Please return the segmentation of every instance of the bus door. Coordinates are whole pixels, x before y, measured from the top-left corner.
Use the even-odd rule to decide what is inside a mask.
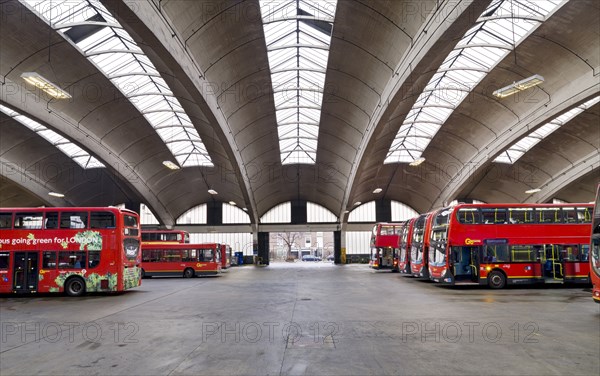
[[[545,279],[558,280],[564,280],[564,261],[560,259],[560,251],[556,245],[547,244],[544,247],[543,255],[540,259],[542,263],[542,269],[543,275]]]
[[[395,254],[395,248],[387,247],[381,249],[380,260],[379,262],[381,267],[393,267],[393,265]]]
[[[451,248],[451,259],[453,263],[453,272],[456,282],[465,281],[479,282],[479,246],[460,246]]]
[[[37,292],[38,274],[38,252],[16,252],[13,268],[13,290],[16,292]]]

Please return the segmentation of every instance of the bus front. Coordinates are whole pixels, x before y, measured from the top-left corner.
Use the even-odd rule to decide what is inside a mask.
[[[451,279],[443,280],[447,270],[446,253],[448,234],[449,220],[452,210],[450,207],[437,212],[432,219],[431,232],[429,244],[429,251],[428,255],[429,261],[429,278],[436,282],[451,282]]]
[[[424,239],[425,225],[427,214],[423,214],[416,219],[413,229],[411,243],[410,265],[411,269],[411,274],[415,277],[423,277],[424,271],[424,260],[423,255]]]
[[[133,211],[121,209],[122,237],[122,247],[121,258],[122,272],[118,274],[118,285],[117,290],[120,291],[140,286],[141,282],[141,230],[140,226],[139,215]]]

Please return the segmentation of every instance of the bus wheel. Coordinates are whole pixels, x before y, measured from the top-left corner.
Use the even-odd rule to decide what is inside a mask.
[[[498,271],[492,271],[488,276],[488,283],[491,288],[496,289],[501,289],[505,287],[506,283],[506,278],[502,272]]]
[[[69,279],[68,279],[65,284],[65,291],[68,296],[75,297],[82,296],[85,292],[85,282],[82,278],[78,277],[73,277]]]
[[[190,278],[194,277],[194,270],[190,268],[186,268],[184,271],[183,276],[185,278]]]

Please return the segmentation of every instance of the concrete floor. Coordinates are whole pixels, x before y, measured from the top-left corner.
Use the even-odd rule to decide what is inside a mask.
[[[600,375],[600,306],[592,301],[589,289],[556,287],[512,288],[496,291],[485,288],[446,288],[388,272],[374,272],[364,265],[337,266],[323,263],[274,264],[264,268],[249,266],[231,269],[220,277],[195,279],[167,278],[145,279],[142,287],[114,296],[98,295],[75,299],[58,296],[0,298],[1,341],[0,346],[0,375],[66,374],[77,375],[376,375],[396,374],[417,375]]]

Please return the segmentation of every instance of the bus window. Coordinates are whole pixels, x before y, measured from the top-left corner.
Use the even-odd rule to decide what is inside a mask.
[[[82,269],[86,267],[86,253],[84,252],[60,251],[58,257],[58,264],[59,268],[64,269],[72,268],[73,269]]]
[[[90,217],[90,228],[95,229],[112,228],[116,228],[116,219],[114,214],[110,212],[91,212]]]
[[[0,253],[0,270],[7,269],[8,269],[9,263],[9,253]]]
[[[487,224],[502,224],[506,223],[506,210],[502,208],[482,208],[482,223]]]
[[[12,213],[0,213],[0,229],[11,229],[12,227]]]
[[[127,227],[137,227],[137,221],[136,217],[128,215],[124,215],[124,225]]]
[[[65,228],[76,229],[82,229],[87,227],[88,212],[62,212],[60,220],[60,228],[65,229]]]
[[[532,246],[528,245],[512,245],[511,250],[512,262],[527,262],[534,261],[536,256],[534,253]]]
[[[480,216],[478,209],[464,208],[466,209],[459,209],[457,213],[457,216],[460,223],[467,224],[476,224],[481,223]]]
[[[42,264],[42,268],[45,269],[55,269],[57,265],[56,264],[56,252],[54,251],[47,251],[43,252]]]
[[[577,208],[577,219],[578,223],[591,223],[592,221],[592,212],[591,208]]]
[[[538,222],[541,223],[561,223],[560,208],[539,208],[537,209],[538,217]]]
[[[15,218],[14,229],[41,229],[43,221],[43,216],[42,212],[38,213],[30,212],[32,213],[16,213]]]
[[[58,212],[48,212],[46,213],[45,222],[45,228],[48,229],[57,229],[58,227]]]
[[[566,223],[576,223],[577,221],[577,213],[574,207],[567,207],[563,209],[563,222]]]
[[[212,261],[213,259],[213,253],[212,249],[203,249],[205,250],[201,250],[200,257],[200,261]]]
[[[489,262],[493,263],[498,262],[509,262],[509,254],[507,245],[485,245],[483,252],[483,262]]]
[[[515,224],[526,223],[530,223],[534,222],[534,212],[532,208],[508,208],[509,216],[509,222]]]

